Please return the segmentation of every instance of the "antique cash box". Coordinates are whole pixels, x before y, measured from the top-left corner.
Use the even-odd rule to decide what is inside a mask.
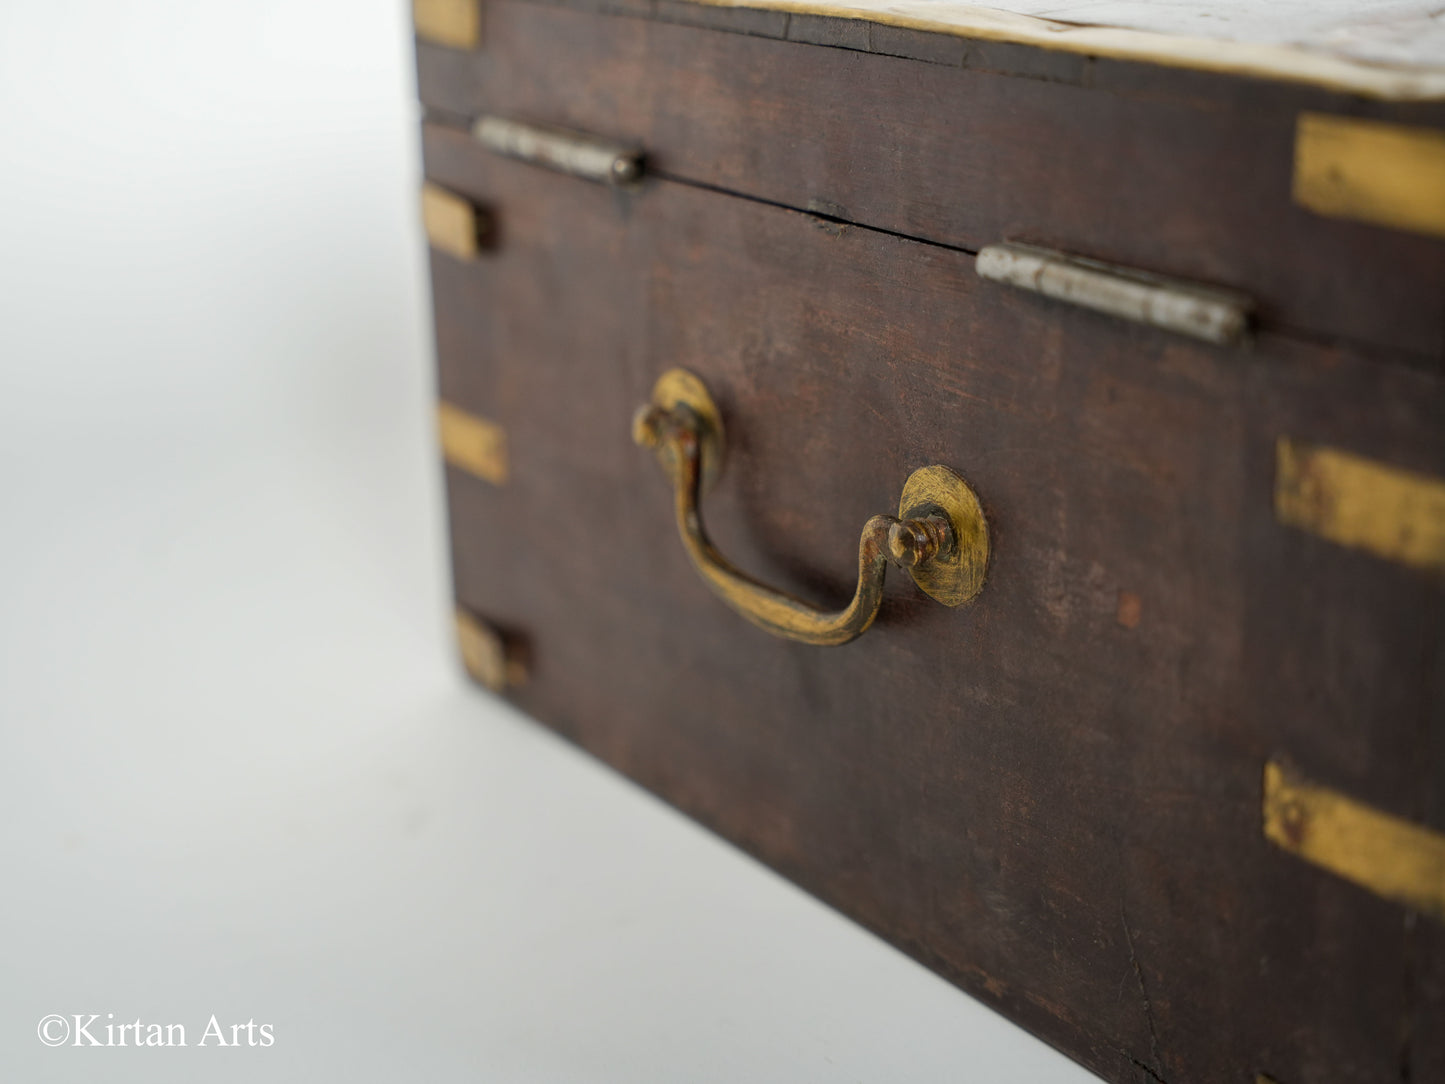
[[[1098,3],[989,9],[918,0],[722,6],[685,0],[416,0],[415,12],[440,401],[461,654],[475,678],[1110,1081],[1445,1082],[1445,26],[1422,5],[1363,21],[1319,10]]]

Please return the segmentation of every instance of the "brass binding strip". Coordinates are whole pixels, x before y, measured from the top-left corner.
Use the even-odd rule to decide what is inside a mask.
[[[481,30],[480,0],[413,0],[413,20],[417,36],[433,44],[462,49],[475,49],[480,44]]]
[[[1381,811],[1324,786],[1309,782],[1278,762],[1270,761],[1265,764],[1263,779],[1263,835],[1284,850],[1387,899],[1445,922],[1445,835]]]
[[[1321,215],[1437,237],[1445,237],[1445,131],[1315,113],[1303,113],[1297,118],[1293,186],[1294,201]]]
[[[1431,572],[1445,571],[1445,480],[1401,469],[1334,448],[1307,444],[1280,436],[1276,449],[1275,515],[1278,522],[1313,533],[1339,545],[1359,549],[1398,563]]]
[[[491,691],[499,693],[525,683],[527,678],[527,666],[521,659],[514,657],[504,637],[488,624],[458,607],[453,614],[458,647],[465,668],[478,682]]]
[[[1247,335],[1253,302],[1244,294],[1166,277],[1031,245],[1002,243],[985,246],[977,255],[975,269],[982,278],[1021,288],[1099,312],[1219,344],[1236,344]]]
[[[431,246],[462,260],[473,260],[479,255],[491,224],[488,216],[468,200],[430,182],[425,182],[421,194],[423,224]]]
[[[453,405],[443,401],[437,407],[438,429],[444,457],[447,463],[495,485],[506,484],[509,473],[508,450],[505,430],[495,423],[468,413]]]

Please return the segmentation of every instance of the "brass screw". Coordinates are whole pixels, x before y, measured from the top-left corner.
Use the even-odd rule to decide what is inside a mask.
[[[889,555],[894,564],[903,568],[913,568],[923,565],[936,558],[951,552],[954,543],[952,530],[949,520],[943,515],[936,514],[894,523],[890,528],[888,538]]]

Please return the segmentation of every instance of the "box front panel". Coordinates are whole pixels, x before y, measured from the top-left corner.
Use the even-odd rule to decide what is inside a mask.
[[[1439,594],[1431,575],[1279,523],[1272,502],[1280,436],[1337,447],[1418,472],[1445,474],[1444,388],[1430,375],[1268,335],[1250,351],[1213,348],[980,281],[967,254],[661,180],[619,191],[489,155],[462,132],[429,125],[424,138],[429,179],[491,211],[496,246],[471,261],[433,252],[442,398],[506,430],[506,483],[448,470],[459,603],[528,645],[532,676],[514,695],[525,709],[1110,1079],[1375,1079],[1401,1062],[1401,1022],[1433,994],[1413,974],[1409,911],[1280,850],[1262,832],[1260,780],[1273,759],[1392,813],[1442,829],[1440,752],[1422,758],[1422,733],[1438,743]],[[705,506],[718,548],[750,574],[823,606],[839,606],[853,588],[859,527],[874,513],[893,511],[908,472],[931,462],[953,466],[981,495],[995,544],[988,583],[974,604],[948,610],[890,572],[880,621],[853,645],[823,649],[776,639],[735,615],[699,581],[676,536],[669,485],[652,454],[631,443],[630,420],[661,372],[682,365],[704,378],[728,427],[727,463]]]

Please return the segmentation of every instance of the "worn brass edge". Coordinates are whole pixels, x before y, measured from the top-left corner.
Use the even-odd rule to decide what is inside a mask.
[[[1263,775],[1263,836],[1278,847],[1378,895],[1445,922],[1445,835],[1382,811],[1325,786],[1309,782],[1287,766],[1273,760],[1265,763]]]
[[[1445,572],[1445,480],[1405,470],[1326,446],[1317,446],[1282,436],[1277,440],[1274,506],[1277,522],[1309,532],[1340,545],[1429,572]]]
[[[509,476],[509,457],[506,431],[496,423],[469,413],[442,400],[437,406],[437,425],[443,456],[447,463],[495,485],[505,485]]]

